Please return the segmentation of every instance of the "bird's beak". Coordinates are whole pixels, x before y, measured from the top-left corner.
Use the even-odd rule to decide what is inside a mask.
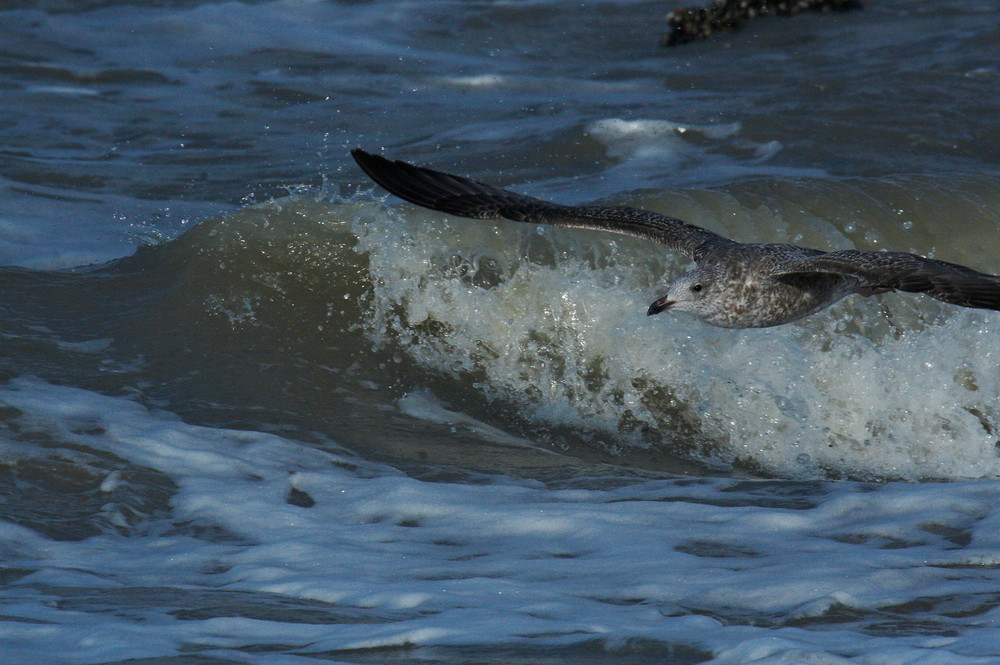
[[[646,316],[650,316],[669,310],[674,305],[676,304],[676,301],[670,300],[665,296],[651,303]]]

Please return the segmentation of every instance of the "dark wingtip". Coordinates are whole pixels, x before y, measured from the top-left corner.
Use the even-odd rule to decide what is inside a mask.
[[[540,223],[556,223],[547,217],[552,215],[554,211],[561,211],[562,207],[462,177],[369,153],[358,147],[349,152],[363,171],[376,183],[396,196],[417,205],[458,216],[477,219],[495,219],[504,217],[518,221],[534,220]]]
[[[406,192],[410,188],[406,187],[407,178],[402,176],[401,169],[411,168],[415,170],[417,169],[403,162],[394,162],[380,155],[370,153],[360,148],[353,148],[349,152],[360,168],[377,184],[403,199],[422,205],[427,206],[427,202],[423,201],[420,197],[415,198],[412,192]]]
[[[369,160],[375,156],[361,148],[354,148],[350,150],[350,153],[354,159],[360,163],[363,161]]]
[[[380,161],[389,161],[382,157],[368,152],[360,148],[354,148],[349,151],[356,162],[368,175],[372,175],[371,169]]]

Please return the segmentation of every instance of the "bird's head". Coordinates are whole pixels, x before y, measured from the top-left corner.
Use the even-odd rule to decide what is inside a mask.
[[[653,302],[647,311],[647,315],[651,316],[665,311],[686,311],[703,320],[711,320],[716,307],[713,301],[713,296],[716,292],[718,276],[714,270],[703,268],[699,268],[680,275],[672,284],[667,294]]]

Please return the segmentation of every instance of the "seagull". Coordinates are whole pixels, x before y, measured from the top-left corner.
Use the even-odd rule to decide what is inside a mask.
[[[725,328],[759,328],[784,325],[815,313],[854,293],[867,297],[897,291],[925,294],[944,302],[966,307],[1000,310],[1000,277],[982,273],[968,267],[903,252],[849,250],[826,251],[786,244],[740,243],[684,221],[644,209],[597,205],[569,206],[538,199],[465,178],[368,153],[360,148],[350,151],[357,163],[372,180],[398,197],[422,207],[470,219],[504,219],[558,227],[590,229],[638,237],[656,242],[693,260],[697,267],[676,277],[664,295],[650,304],[647,316],[669,311],[685,311],[707,324]]]

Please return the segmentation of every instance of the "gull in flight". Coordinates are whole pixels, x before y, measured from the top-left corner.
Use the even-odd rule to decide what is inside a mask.
[[[461,177],[389,159],[354,148],[352,156],[372,180],[396,196],[429,209],[473,219],[504,219],[559,227],[591,229],[638,237],[657,242],[694,260],[698,266],[674,279],[666,294],[649,305],[648,316],[667,311],[684,311],[711,325],[728,328],[760,328],[785,324],[811,315],[852,294],[868,296],[896,291],[923,293],[944,302],[967,307],[1000,310],[1000,277],[984,274],[964,266],[926,258],[912,253],[852,250],[825,251],[785,244],[742,244],[686,222],[643,209],[598,205],[568,206],[541,200]]]

